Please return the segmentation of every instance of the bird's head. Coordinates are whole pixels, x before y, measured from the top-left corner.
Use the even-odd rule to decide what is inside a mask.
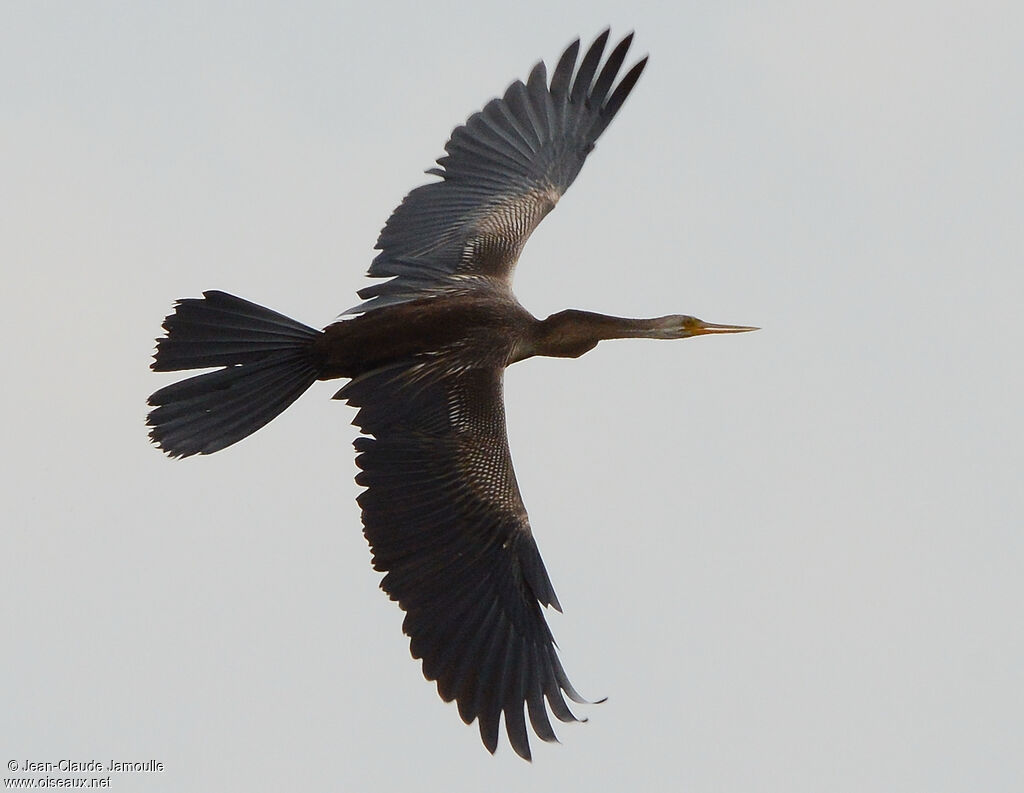
[[[658,336],[662,338],[686,338],[703,335],[747,332],[761,329],[757,327],[710,323],[695,317],[686,315],[671,315],[658,319]]]

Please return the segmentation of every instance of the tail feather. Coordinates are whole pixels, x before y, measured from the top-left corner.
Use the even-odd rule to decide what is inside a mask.
[[[268,354],[307,345],[319,332],[286,316],[221,291],[206,291],[201,299],[191,298],[178,301],[174,313],[168,316],[162,324],[168,335],[158,341],[153,369],[158,372],[241,364],[262,359]]]
[[[218,371],[196,375],[158,390],[148,400],[153,409],[147,418],[151,439],[172,457],[214,453],[248,436],[280,414],[316,381],[319,371],[311,347],[321,332],[253,303],[222,292],[207,291],[202,299],[182,299],[162,325],[168,334],[159,340],[152,368],[157,371],[174,371],[221,366]]]

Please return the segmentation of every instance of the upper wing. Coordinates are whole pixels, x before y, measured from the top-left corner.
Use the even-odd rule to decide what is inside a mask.
[[[574,41],[561,56],[548,85],[544,62],[537,63],[525,84],[516,80],[501,99],[495,99],[454,130],[437,167],[428,171],[442,180],[413,189],[386,222],[375,247],[381,251],[371,264],[369,276],[396,278],[358,291],[365,302],[351,311],[362,312],[386,305],[469,288],[481,277],[510,286],[513,268],[528,237],[577,176],[589,152],[628,96],[646,64],[646,57],[635,63],[612,91],[633,35],[623,37],[597,73],[608,36],[607,29],[592,44],[573,75],[581,43]]]
[[[367,436],[356,439],[358,474],[356,481],[367,488],[359,497],[365,534],[372,548],[374,568],[386,573],[380,585],[407,613],[402,629],[410,636],[412,656],[422,659],[425,678],[435,681],[444,701],[457,700],[460,715],[467,724],[478,718],[482,740],[491,753],[497,747],[499,718],[503,712],[510,742],[520,757],[531,758],[524,713],[524,704],[536,735],[547,741],[556,740],[542,700],[562,722],[575,720],[562,695],[582,703],[564,673],[540,605],[560,608],[530,529],[507,447],[502,390],[503,370],[474,368],[455,373],[422,372],[404,363],[355,378],[336,395],[360,409],[354,421]]]

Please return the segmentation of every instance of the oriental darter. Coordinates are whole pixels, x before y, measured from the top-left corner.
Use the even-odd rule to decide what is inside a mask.
[[[510,458],[503,405],[503,377],[506,366],[533,356],[578,357],[605,339],[631,337],[669,339],[755,330],[747,326],[718,325],[681,315],[629,320],[570,309],[539,321],[522,307],[511,290],[514,267],[529,236],[571,185],[596,142],[636,84],[648,58],[639,60],[617,81],[633,35],[624,37],[601,64],[609,33],[605,29],[579,60],[579,39],[563,52],[549,80],[543,62],[454,130],[442,156],[428,172],[440,178],[411,191],[382,228],[368,275],[385,280],[358,291],[363,302],[320,331],[249,301],[216,290],[179,302],[164,322],[152,367],[156,372],[216,368],[157,390],[149,399],[150,438],[172,458],[214,453],[252,434],[284,410],[317,380],[349,379],[334,396],[359,409],[353,421],[362,434],[355,440],[363,526],[384,591],[406,612],[403,627],[425,676],[468,724],[477,719],[484,746],[495,752],[502,713],[511,747],[525,759],[531,756],[525,715],[541,740],[556,741],[545,706],[562,722],[577,720],[564,699],[584,703],[565,674],[540,606],[561,609],[531,531]]]

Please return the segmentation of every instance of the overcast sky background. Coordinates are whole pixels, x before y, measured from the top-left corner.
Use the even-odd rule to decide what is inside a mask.
[[[0,760],[161,760],[165,773],[114,778],[118,791],[325,790],[511,791],[516,790],[859,791],[1018,791],[1024,789],[1024,365],[1024,153],[1024,8],[1017,2],[558,3],[189,3],[3,3],[0,7],[0,232],[3,404]],[[573,684],[603,705],[578,709],[590,723],[559,726],[560,746],[535,741],[532,766],[502,744],[492,759],[410,659],[398,608],[378,590],[355,505],[352,410],[329,399],[335,385],[320,385],[257,436],[210,458],[168,461],[146,442],[145,397],[174,378],[148,372],[154,337],[175,299],[222,288],[321,326],[355,302],[379,227],[440,153],[451,128],[543,58],[551,65],[576,34],[589,41],[608,23],[615,36],[636,29],[635,56],[650,52],[650,66],[564,200],[529,242],[516,278],[520,301],[540,317],[569,306],[634,317],[689,312],[710,321],[762,325],[759,334],[679,342],[609,341],[578,361],[532,360],[509,370],[506,395],[511,448],[537,540],[566,613],[549,617]]]

